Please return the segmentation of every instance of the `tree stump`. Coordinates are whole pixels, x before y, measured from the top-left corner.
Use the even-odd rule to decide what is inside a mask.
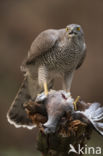
[[[90,137],[92,132],[92,126],[91,126],[89,121],[84,116],[80,115],[78,116],[75,112],[73,105],[74,100],[71,100],[72,98],[68,100],[68,97],[62,92],[57,92],[55,91],[51,93],[45,98],[41,98],[40,96],[39,100],[34,101],[36,102],[30,101],[29,103],[25,104],[25,107],[30,118],[34,124],[36,124],[39,129],[39,133],[37,139],[37,149],[41,152],[43,156],[77,156],[78,154],[78,145],[82,148],[85,144]],[[79,99],[77,103],[77,110],[81,111],[86,109],[91,105],[88,103],[86,103]],[[73,146],[75,150],[75,152],[70,152],[71,148],[71,146]],[[82,155],[82,153],[81,153],[78,155]]]

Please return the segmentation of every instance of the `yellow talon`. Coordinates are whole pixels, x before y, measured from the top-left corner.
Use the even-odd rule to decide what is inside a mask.
[[[74,109],[77,110],[77,105],[76,105],[78,101],[80,98],[80,96],[77,96],[77,97],[73,104],[74,104]]]
[[[47,84],[48,83],[44,82],[44,91],[45,95],[48,95],[48,89]]]

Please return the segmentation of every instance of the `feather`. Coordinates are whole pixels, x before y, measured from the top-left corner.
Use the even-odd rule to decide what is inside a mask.
[[[102,135],[103,135],[103,121],[102,123],[103,117],[103,107],[100,106],[100,103],[95,103],[97,102],[93,103],[92,103],[90,107],[84,111],[78,111],[75,113],[79,114],[83,114],[90,122],[95,129]]]
[[[31,97],[28,90],[28,82],[26,76],[15,98],[7,114],[7,118],[9,123],[14,125],[16,128],[23,127],[25,128],[26,127],[30,129],[34,128],[35,126],[32,122],[28,117],[24,107],[23,106],[25,103],[31,99]]]

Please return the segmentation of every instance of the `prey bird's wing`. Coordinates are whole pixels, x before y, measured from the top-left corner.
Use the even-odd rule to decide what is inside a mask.
[[[22,127],[26,128],[24,127],[31,129],[35,127],[36,127],[32,122],[32,121],[28,116],[25,109],[24,104],[28,102],[30,99],[31,101],[31,97],[29,93],[28,86],[28,82],[27,77],[25,77],[23,82],[13,102],[7,114],[7,118],[10,124],[12,124],[17,128]]]
[[[35,62],[35,58],[36,58],[44,53],[48,51],[55,46],[55,45],[59,38],[59,32],[58,30],[50,29],[48,30],[46,30],[40,33],[33,42],[28,53],[28,56],[24,61],[23,65],[29,65]]]
[[[87,48],[85,43],[84,42],[83,49],[83,53],[82,57],[81,57],[79,62],[76,68],[77,70],[80,66],[81,68],[81,66],[83,63],[86,56],[86,54]]]
[[[84,119],[84,118],[85,117],[81,116],[82,115],[84,115],[87,120],[88,118],[88,120],[97,132],[103,136],[103,108],[100,103],[94,102],[96,103],[92,103],[88,108],[83,111],[77,111],[74,113],[80,115],[79,117],[82,122]]]

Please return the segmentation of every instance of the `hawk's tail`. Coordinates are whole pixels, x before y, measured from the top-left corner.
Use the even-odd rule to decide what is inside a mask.
[[[28,118],[27,114],[23,105],[28,101],[32,98],[31,97],[29,93],[28,87],[28,83],[27,78],[26,76],[15,98],[7,114],[7,118],[9,122],[10,123],[14,125],[16,125],[14,126],[18,128],[21,127],[26,127],[30,129],[34,128],[36,126],[34,125],[33,125],[32,121]]]

